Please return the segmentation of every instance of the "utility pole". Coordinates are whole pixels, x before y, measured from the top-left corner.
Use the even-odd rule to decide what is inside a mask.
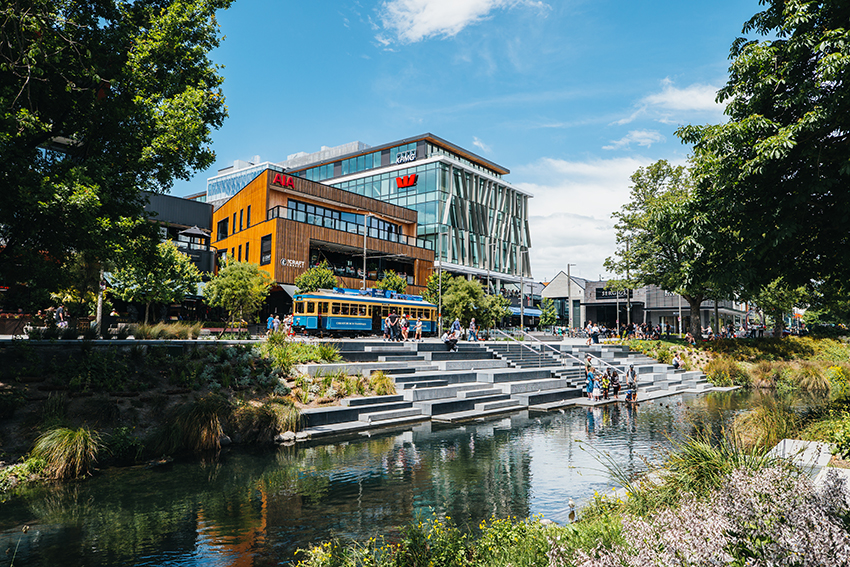
[[[568,279],[567,286],[568,319],[568,323],[570,332],[572,331],[573,327],[573,301],[571,295],[571,282],[570,267],[576,265],[568,263],[567,266],[567,275]]]
[[[631,324],[631,289],[630,287],[631,285],[629,269],[629,240],[627,237],[626,242],[626,269],[627,283],[629,287],[627,289],[627,325],[630,326]]]
[[[371,213],[364,213],[364,226],[363,249],[363,267],[362,284],[362,288],[365,292],[366,286],[367,269],[366,265],[367,255],[367,240],[366,242],[368,231],[368,219]]]

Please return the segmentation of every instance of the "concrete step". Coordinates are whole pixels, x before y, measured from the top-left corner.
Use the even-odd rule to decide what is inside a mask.
[[[551,379],[554,371],[558,368],[548,367],[550,368],[530,369],[515,369],[509,368],[478,371],[477,378],[479,382],[495,383],[512,382],[527,380]]]
[[[378,356],[378,360],[383,362],[394,361],[426,361],[425,355],[419,355],[406,353],[402,355],[391,355],[393,356],[382,355]]]
[[[566,387],[557,389],[547,390],[539,392],[530,392],[511,395],[513,399],[518,399],[524,405],[530,407],[539,404],[545,404],[560,401],[573,399],[582,397],[582,389],[574,387]]]
[[[433,416],[459,412],[474,411],[476,403],[497,401],[511,398],[506,394],[501,394],[497,395],[468,398],[451,398],[413,402],[413,406],[421,409],[424,415]]]
[[[447,380],[420,380],[416,381],[412,381],[397,383],[397,387],[400,386],[402,390],[405,390],[421,388],[429,388],[445,386],[449,384]]]
[[[416,352],[416,345],[412,343],[384,343],[379,346],[367,346],[364,348],[364,352],[380,353],[387,353]]]
[[[403,392],[404,399],[410,402],[416,402],[432,400],[456,398],[459,392],[468,390],[479,389],[484,385],[476,383],[464,383],[462,384],[456,384],[426,388],[406,389]]]
[[[504,409],[513,408],[520,409],[524,407],[519,400],[512,399],[498,401],[486,402],[475,404],[474,408],[475,410],[484,412],[499,409]]]
[[[472,398],[488,396],[501,396],[504,392],[499,388],[483,388],[481,389],[469,390],[458,392],[458,398],[470,399]]]
[[[498,385],[504,393],[512,395],[522,393],[542,391],[546,390],[564,388],[567,386],[566,380],[551,378],[553,379],[532,380],[515,382],[499,383]]]
[[[422,353],[426,360],[434,361],[455,360],[487,360],[493,358],[492,354],[482,349],[477,349],[454,352],[444,351],[442,352],[438,351]]]
[[[409,408],[387,411],[361,414],[359,421],[363,421],[367,423],[372,423],[402,418],[422,415],[421,409],[413,407]]]
[[[353,421],[360,421],[360,414],[388,411],[393,411],[412,407],[411,402],[407,401],[373,404],[362,406],[341,406],[322,408],[309,408],[301,411],[302,420],[305,428],[334,424]]]
[[[411,375],[394,376],[394,379],[397,384],[412,381],[446,380],[449,384],[458,383],[475,382],[477,378],[477,372],[468,370],[454,370],[446,371],[429,370],[425,371],[421,371]]]
[[[357,398],[346,398],[340,401],[340,405],[344,407],[355,407],[391,403],[400,402],[404,401],[402,395],[388,395],[384,396],[373,396]]]
[[[498,368],[507,368],[509,363],[505,360],[499,359],[477,359],[473,360],[455,360],[435,361],[431,364],[442,370],[448,371],[471,370]]]

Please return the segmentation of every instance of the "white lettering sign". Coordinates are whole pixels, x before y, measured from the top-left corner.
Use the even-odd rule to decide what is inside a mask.
[[[305,263],[303,260],[295,260],[282,258],[280,262],[282,266],[287,267],[303,268]]]
[[[416,160],[416,150],[410,150],[406,152],[402,152],[398,153],[396,159],[396,163],[399,164],[410,162]]]

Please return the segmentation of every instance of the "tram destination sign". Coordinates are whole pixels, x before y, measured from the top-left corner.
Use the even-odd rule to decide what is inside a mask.
[[[596,300],[614,300],[618,298],[625,299],[626,297],[633,298],[633,290],[614,290],[603,288],[596,288]]]

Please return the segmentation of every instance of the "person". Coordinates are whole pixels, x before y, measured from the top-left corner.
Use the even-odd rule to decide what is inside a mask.
[[[272,314],[270,314],[267,320],[267,335],[272,333],[274,329],[274,324],[275,316]]]
[[[598,401],[601,400],[602,391],[601,388],[601,382],[599,377],[597,377],[595,370],[591,368],[591,376],[593,376],[593,381],[592,379],[593,387],[592,393],[594,401]]]
[[[688,331],[686,335],[686,341],[692,346],[696,346],[696,342],[693,335],[692,335],[690,331]]]
[[[390,341],[397,341],[400,339],[399,318],[395,311],[396,310],[392,310],[388,318],[390,325]]]
[[[456,335],[455,331],[449,331],[445,332],[441,338],[446,346],[447,351],[457,351],[457,344],[459,335]]]
[[[681,368],[683,362],[681,358],[680,353],[677,352],[674,357],[672,361],[672,365],[675,371]]]
[[[417,317],[417,320],[415,326],[415,342],[422,342],[422,330],[423,326],[422,322],[421,317]]]
[[[294,333],[293,324],[293,314],[288,314],[284,320],[284,331],[288,337],[292,337]]]
[[[586,393],[589,400],[592,400],[593,388],[594,382],[594,378],[592,370],[592,367],[589,367],[586,372]]]
[[[614,398],[618,400],[618,396],[620,389],[621,385],[620,384],[618,371],[612,368],[610,378],[610,386],[613,392]]]
[[[586,356],[585,363],[585,373],[587,374],[591,372],[592,366],[592,358],[589,352]]]
[[[634,365],[630,365],[629,369],[626,374],[627,384],[627,391],[626,402],[635,402],[637,395],[637,374],[634,368]]]
[[[452,333],[457,333],[458,336],[460,336],[461,330],[461,326],[460,322],[458,318],[456,318],[452,324],[451,329]]]
[[[409,330],[408,325],[408,321],[405,315],[402,314],[399,321],[399,328],[401,332],[401,338],[402,342],[406,342],[408,339]]]
[[[477,329],[474,318],[472,318],[469,325],[468,334],[468,341],[477,341]]]
[[[592,343],[594,344],[598,344],[599,340],[600,330],[598,325],[593,325],[591,331]]]
[[[606,372],[600,375],[600,385],[603,399],[608,400],[610,383],[609,373],[606,370]]]
[[[390,319],[388,314],[384,320],[383,333],[384,337],[384,341],[386,342],[390,341],[392,337],[391,324]]]
[[[274,315],[273,319],[272,328],[272,332],[276,333],[279,329],[281,324],[281,321],[278,315]]]
[[[65,319],[65,313],[64,304],[61,304],[56,310],[54,314],[55,322],[58,327],[63,328],[67,326]]]
[[[585,331],[587,339],[586,342],[586,346],[590,346],[591,345],[592,337],[592,321],[588,321],[588,322],[585,328]]]

